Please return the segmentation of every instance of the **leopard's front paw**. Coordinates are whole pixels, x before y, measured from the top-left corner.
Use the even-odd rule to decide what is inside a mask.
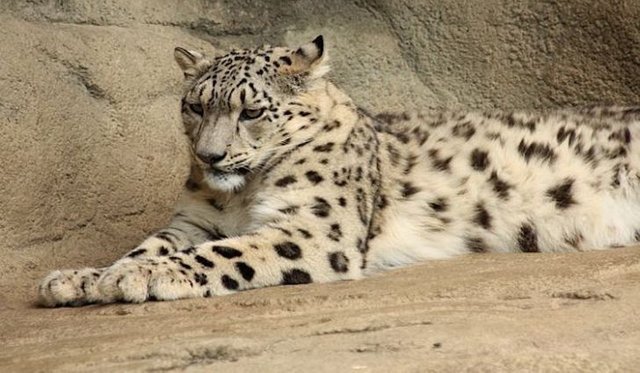
[[[150,299],[159,300],[170,300],[202,296],[203,290],[195,287],[187,272],[178,270],[173,262],[164,260],[146,259],[123,259],[104,271],[98,282],[98,288],[101,295],[101,301],[107,303],[119,301],[140,303]]]
[[[151,270],[145,267],[141,262],[130,259],[124,259],[116,263],[112,266],[106,269],[100,278],[98,284],[98,288],[101,295],[101,302],[106,303],[121,301],[137,303],[143,302],[149,298],[148,286]]]
[[[78,270],[60,270],[54,271],[47,275],[39,285],[38,294],[38,303],[46,307],[67,306],[80,306],[85,304],[94,303],[98,301],[100,297],[97,287],[97,281],[101,273],[101,269],[89,268],[85,268]]]

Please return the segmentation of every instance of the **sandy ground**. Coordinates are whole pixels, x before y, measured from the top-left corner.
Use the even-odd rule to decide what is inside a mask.
[[[262,289],[219,298],[127,305],[123,304],[77,308],[42,309],[32,305],[35,283],[24,283],[9,295],[0,307],[0,371],[167,371],[171,370],[232,372],[239,371],[387,372],[458,371],[637,371],[640,355],[640,249],[628,248],[610,251],[564,254],[545,254],[477,255],[446,261],[436,261],[379,275],[362,281]]]

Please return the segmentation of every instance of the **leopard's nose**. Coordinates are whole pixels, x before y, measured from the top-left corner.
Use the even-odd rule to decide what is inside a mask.
[[[195,155],[203,162],[211,166],[212,166],[221,161],[225,158],[227,154],[226,152],[220,153],[199,152]]]

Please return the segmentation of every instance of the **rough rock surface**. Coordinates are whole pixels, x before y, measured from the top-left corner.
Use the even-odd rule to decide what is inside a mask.
[[[76,309],[43,310],[31,307],[38,279],[53,268],[106,265],[166,221],[186,173],[187,151],[177,113],[180,74],[171,57],[174,45],[207,50],[260,43],[293,44],[324,34],[333,63],[332,78],[366,109],[378,111],[408,107],[539,108],[600,103],[638,103],[640,99],[640,1],[624,1],[426,1],[410,0],[332,1],[69,0],[0,1],[0,236],[0,346],[0,367],[25,368],[92,369],[97,366],[132,368],[206,368],[213,363],[230,370],[266,366],[275,371],[304,365],[306,357],[314,370],[414,370],[528,368],[565,368],[571,370],[634,369],[640,355],[638,325],[640,254],[632,249],[587,254],[487,256],[432,263],[360,282],[267,289],[214,300]]]

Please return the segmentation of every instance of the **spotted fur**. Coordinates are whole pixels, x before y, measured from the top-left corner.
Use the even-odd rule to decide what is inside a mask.
[[[329,68],[321,36],[298,48],[259,48],[233,51],[211,58],[178,47],[174,54],[185,78],[181,109],[185,131],[193,153],[191,172],[171,222],[108,268],[56,271],[44,278],[39,291],[41,304],[52,306],[122,301],[129,302],[217,296],[252,288],[354,279],[375,271],[436,258],[446,258],[465,253],[582,251],[635,244],[640,236],[640,151],[640,108],[613,107],[540,113],[414,112],[371,115],[357,108],[348,96],[323,77]]]

